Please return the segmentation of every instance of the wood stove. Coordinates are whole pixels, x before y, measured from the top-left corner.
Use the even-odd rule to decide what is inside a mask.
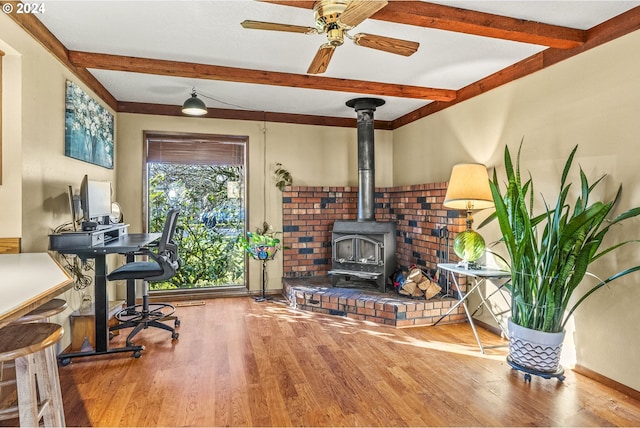
[[[375,221],[374,202],[375,181],[374,136],[374,122],[373,113],[377,107],[384,104],[384,100],[373,98],[357,98],[347,102],[347,106],[354,108],[357,114],[358,158],[358,174],[359,178],[358,195],[358,221],[335,221],[332,235],[332,269],[328,272],[332,277],[332,284],[335,286],[341,277],[349,281],[353,277],[363,280],[374,281],[380,291],[385,292],[387,279],[392,275],[396,267],[396,223],[380,222]]]
[[[396,265],[396,245],[395,241],[396,231],[395,223],[375,222],[335,221],[332,233],[332,270],[328,271],[332,278],[332,285],[336,285],[341,277],[349,281],[353,278],[369,281],[374,281],[380,291],[385,293],[387,279],[392,275]]]

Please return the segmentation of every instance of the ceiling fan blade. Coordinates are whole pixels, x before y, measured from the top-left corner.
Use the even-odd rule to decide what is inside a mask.
[[[250,29],[266,30],[279,31],[299,33],[308,34],[317,34],[318,32],[317,28],[293,25],[258,21],[248,20],[244,20],[241,24],[243,28]]]
[[[361,46],[384,51],[405,56],[410,56],[418,50],[419,44],[420,43],[411,41],[363,33],[354,35],[352,38],[355,44]]]
[[[352,0],[344,11],[339,17],[338,20],[340,25],[348,29],[352,28],[356,26],[366,19],[370,17],[389,3],[385,0]]]
[[[327,43],[322,45],[317,52],[309,67],[307,71],[308,74],[320,74],[325,72],[327,68],[333,54],[335,50],[335,46]]]

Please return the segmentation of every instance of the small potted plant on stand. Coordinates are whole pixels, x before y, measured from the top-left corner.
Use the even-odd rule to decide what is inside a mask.
[[[277,252],[281,247],[280,241],[276,236],[279,232],[273,231],[273,227],[265,221],[262,226],[256,229],[255,232],[247,232],[247,236],[241,239],[242,246],[252,259],[262,261],[262,293],[260,297],[255,298],[256,301],[264,301],[269,299],[266,295],[266,263],[274,258]]]
[[[497,217],[502,235],[500,242],[504,244],[510,259],[508,263],[512,276],[507,287],[511,293],[511,306],[512,314],[509,320],[509,362],[512,367],[525,372],[525,379],[530,380],[532,374],[563,379],[563,370],[559,363],[566,322],[578,306],[600,288],[625,275],[640,270],[640,266],[631,267],[602,280],[588,272],[589,265],[596,260],[629,243],[638,241],[632,240],[616,243],[602,250],[600,246],[611,227],[623,221],[640,215],[640,207],[633,208],[612,219],[608,218],[620,195],[620,188],[612,201],[591,201],[593,190],[604,177],[591,184],[580,167],[580,194],[572,208],[568,199],[571,184],[566,180],[578,146],[575,146],[563,168],[558,196],[553,207],[544,201],[545,210],[541,214],[533,215],[534,187],[531,176],[524,184],[521,180],[519,148],[515,168],[507,146],[504,155],[507,188],[503,195],[495,170],[490,185],[496,210],[480,227]],[[596,277],[597,283],[582,295],[569,307],[570,299],[585,276]]]

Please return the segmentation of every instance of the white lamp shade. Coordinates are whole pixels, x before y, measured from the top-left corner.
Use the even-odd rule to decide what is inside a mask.
[[[476,210],[489,208],[494,206],[492,194],[489,185],[489,180],[486,166],[482,164],[470,163],[458,164],[453,167],[444,202],[444,206],[452,209],[467,210],[471,209]]]

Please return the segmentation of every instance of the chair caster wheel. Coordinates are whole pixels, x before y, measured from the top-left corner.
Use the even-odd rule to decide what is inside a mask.
[[[69,363],[70,365],[71,359],[69,358],[64,358],[60,360],[61,365],[63,366],[67,366]]]
[[[178,319],[176,319],[174,323],[175,327],[179,327],[181,324],[180,320]]]
[[[137,350],[133,352],[133,357],[136,359],[140,358],[142,354],[141,350]]]
[[[529,373],[525,373],[524,375],[524,379],[526,383],[527,382],[531,383],[532,378],[530,374]]]
[[[172,334],[172,339],[174,340],[178,340],[179,336],[179,333],[176,332]]]

